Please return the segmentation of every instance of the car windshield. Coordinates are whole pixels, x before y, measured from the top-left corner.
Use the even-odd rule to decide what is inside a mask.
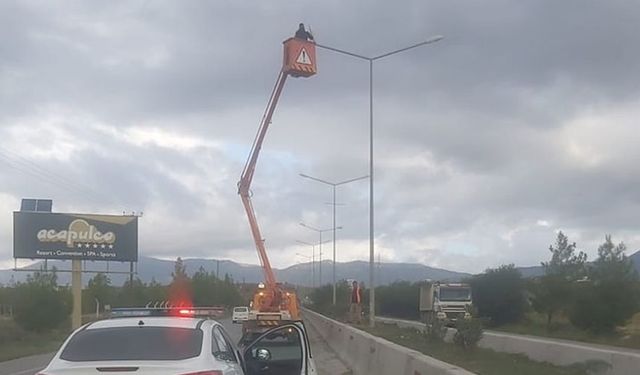
[[[470,290],[467,288],[441,288],[439,297],[440,301],[466,301],[470,299]]]
[[[236,307],[235,309],[234,307],[234,312],[246,312],[249,310],[245,307]]]
[[[202,331],[198,329],[192,329],[168,327],[120,327],[116,328],[90,329],[81,331],[73,336],[61,354],[61,359],[74,362],[83,361],[151,360],[181,360],[199,356],[202,344]]]

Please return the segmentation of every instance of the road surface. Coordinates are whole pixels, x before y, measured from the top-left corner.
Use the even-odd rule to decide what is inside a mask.
[[[310,331],[310,339],[312,347],[312,351],[318,371],[319,375],[336,375],[349,374],[346,368],[337,358],[335,354],[319,337],[311,328]],[[45,367],[55,353],[48,353],[16,359],[4,362],[0,362],[0,375],[34,375]],[[234,342],[238,342],[241,336],[241,325],[232,323],[229,318],[220,320]]]

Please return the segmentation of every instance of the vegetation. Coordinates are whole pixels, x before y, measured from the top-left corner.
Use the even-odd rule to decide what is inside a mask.
[[[20,327],[13,319],[5,318],[0,318],[0,362],[16,358],[42,353],[51,352],[57,350],[68,333],[68,328],[60,328],[38,333],[27,331]]]
[[[311,308],[320,313],[335,319],[346,320],[349,311],[351,291],[350,287],[346,281],[340,281],[336,287],[336,306],[333,305],[333,289],[332,285],[327,285],[314,289],[309,295],[311,302]],[[362,293],[363,297],[363,306],[366,306],[368,299],[366,301],[367,294],[363,289]]]
[[[626,246],[622,243],[614,244],[610,236],[605,236],[605,241],[598,249],[598,257],[593,263],[587,263],[587,257],[563,232],[559,232],[553,245],[549,246],[550,260],[542,263],[545,275],[525,281],[514,265],[504,265],[474,276],[467,280],[472,286],[474,302],[479,318],[495,329],[518,333],[536,335],[635,348],[640,348],[640,281],[631,261],[625,254]],[[378,315],[419,321],[419,283],[397,282],[376,288],[376,306]],[[349,286],[345,283],[338,285],[338,304],[334,307],[331,302],[332,296],[331,286],[327,285],[310,292],[313,309],[327,315],[340,319],[345,318],[348,310]],[[431,339],[438,341],[440,326],[425,334]],[[363,290],[363,306],[367,307],[367,293]],[[628,324],[635,312],[638,318],[632,324]]]
[[[504,374],[535,375],[541,374],[550,375],[587,375],[589,370],[601,367],[602,363],[581,363],[570,366],[558,366],[547,363],[533,361],[522,355],[496,352],[488,349],[479,348],[469,351],[458,345],[436,341],[426,340],[423,334],[413,329],[405,329],[392,325],[379,324],[374,328],[360,327],[373,335],[379,336],[398,344],[418,351],[435,358],[464,368],[479,375],[500,375]]]
[[[489,324],[497,326],[518,321],[522,319],[526,310],[525,291],[525,283],[519,271],[512,265],[504,265],[496,269],[489,269],[482,274],[476,275],[468,280],[472,288],[473,298],[473,303],[478,312],[479,317],[488,319]]]
[[[44,332],[60,326],[67,318],[71,312],[72,304],[71,294],[67,288],[58,287],[57,280],[56,269],[49,273],[41,272],[37,272],[27,277],[27,281],[16,286],[15,300],[14,319],[19,326],[26,330],[36,332]]]
[[[418,283],[411,283],[404,281],[393,283],[389,285],[376,287],[376,310],[379,315],[411,320],[420,320],[419,307],[419,303],[420,287]]]
[[[605,241],[598,249],[598,258],[589,269],[587,282],[576,284],[575,291],[576,297],[569,311],[569,318],[572,324],[580,328],[596,333],[613,333],[615,328],[626,323],[638,310],[640,303],[640,295],[638,285],[638,276],[630,259],[624,254],[626,247],[623,243],[614,246],[610,236],[606,236]]]
[[[568,238],[561,230],[557,236],[555,247],[550,245],[549,249],[552,255],[551,261],[542,263],[545,273],[542,277],[535,281],[531,285],[531,291],[533,295],[532,301],[532,305],[535,310],[546,315],[547,319],[547,329],[551,329],[552,319],[557,313],[566,311],[572,303],[575,291],[573,286],[576,282],[584,277],[586,273],[585,264],[587,257],[583,251],[575,255],[576,246],[575,242],[570,244]]]
[[[40,271],[28,276],[26,282],[0,288],[0,361],[55,350],[70,331],[70,316],[72,305],[72,299],[70,291],[67,287],[59,286],[55,269],[50,272]],[[221,280],[203,269],[198,270],[192,277],[188,276],[182,259],[177,259],[172,284],[162,285],[154,280],[147,284],[143,283],[139,278],[128,280],[120,287],[112,285],[108,275],[99,273],[88,280],[88,285],[83,291],[83,312],[89,316],[82,317],[84,322],[96,312],[96,299],[103,313],[105,305],[116,307],[135,307],[144,306],[150,302],[171,300],[175,303],[181,302],[198,305],[216,305],[233,306],[244,303],[239,291],[231,278],[227,275]]]
[[[483,327],[482,320],[476,317],[473,317],[469,319],[464,319],[456,323],[456,332],[453,338],[453,343],[466,350],[475,349],[478,343],[482,338],[483,334]]]

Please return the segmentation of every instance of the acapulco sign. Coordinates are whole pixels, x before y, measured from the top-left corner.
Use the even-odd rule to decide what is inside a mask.
[[[72,259],[95,260],[136,261],[138,256],[137,216],[74,214],[14,211],[14,258]]]

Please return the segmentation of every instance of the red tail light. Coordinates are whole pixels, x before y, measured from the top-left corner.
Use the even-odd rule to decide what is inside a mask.
[[[204,371],[191,373],[185,374],[181,374],[184,375],[223,375],[222,371],[215,370],[211,370],[209,371]]]
[[[180,309],[179,311],[179,315],[184,316],[193,316],[195,315],[195,311],[194,310],[186,309]]]

